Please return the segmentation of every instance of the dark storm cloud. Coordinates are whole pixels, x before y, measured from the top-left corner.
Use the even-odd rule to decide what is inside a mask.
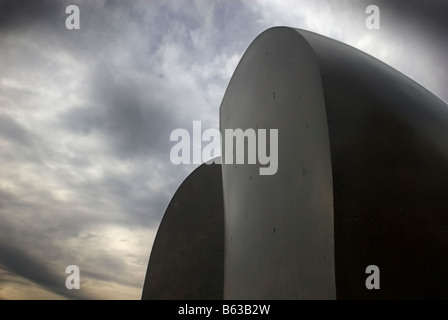
[[[439,52],[440,56],[448,54],[448,41],[446,41],[446,35],[448,31],[448,2],[444,0],[397,0],[393,1],[387,0],[373,0],[375,1],[362,0],[352,5],[359,9],[365,8],[371,4],[376,5],[380,8],[381,26],[379,32],[392,33],[396,36],[398,41],[400,36],[411,43],[419,43],[423,46],[431,46],[434,50]],[[408,53],[412,56],[412,51]]]
[[[168,109],[156,101],[151,101],[152,97],[158,94],[157,89],[130,77],[113,75],[107,68],[99,68],[91,81],[92,85],[91,96],[95,104],[72,109],[61,115],[62,125],[82,135],[87,135],[92,132],[96,131],[104,135],[108,143],[113,149],[114,155],[120,158],[132,158],[135,156],[166,155],[170,152],[167,141],[171,131],[175,128],[175,117],[169,114]]]
[[[448,2],[444,0],[417,0],[395,1],[377,1],[379,6],[382,8],[385,18],[393,17],[403,24],[404,27],[414,26],[413,27],[420,30],[428,36],[433,37],[446,45],[446,41],[444,40],[448,31],[448,21],[447,17],[448,13]]]
[[[19,247],[10,244],[6,245],[2,242],[0,245],[0,266],[9,271],[11,271],[15,274],[42,286],[44,288],[67,298],[90,299],[95,298],[81,291],[69,290],[65,287],[65,280],[67,275],[62,272],[58,273],[48,267],[48,261],[40,261],[40,257],[33,256],[23,250]]]
[[[344,0],[339,1],[319,0],[314,2],[320,4],[316,7],[316,11],[326,6],[330,7],[335,17],[337,17],[351,11],[353,20],[362,27],[368,15],[365,11],[369,5],[376,5],[380,10],[381,29],[393,28],[397,30],[405,31],[408,27],[414,30],[419,30],[428,36],[433,37],[441,42],[445,43],[444,38],[448,29],[448,22],[447,18],[448,10],[448,2],[444,0]]]
[[[168,140],[172,130],[181,126],[190,130],[193,119],[216,122],[220,99],[231,71],[227,61],[236,62],[235,54],[241,54],[247,43],[233,35],[239,28],[233,23],[226,33],[224,21],[232,17],[233,10],[239,18],[244,12],[240,2],[230,4],[195,1],[105,1],[1,1],[0,44],[0,102],[0,142],[4,144],[1,155],[0,216],[1,248],[0,266],[14,277],[1,283],[4,288],[26,279],[50,292],[67,297],[139,297],[153,234],[169,201],[181,182],[195,166],[175,166],[170,163],[169,152],[173,144]],[[81,283],[85,291],[66,293],[64,267],[70,264],[78,264],[85,281]],[[65,7],[70,4],[79,5],[81,30],[72,31],[65,29]],[[243,33],[251,34],[248,27]],[[119,288],[124,294],[115,293]]]
[[[446,58],[448,55],[448,43],[446,35],[448,34],[448,1],[440,0],[418,0],[396,1],[387,1],[378,1],[378,5],[381,10],[382,27],[386,32],[390,32],[396,37],[396,41],[402,41],[404,46],[408,47],[406,60],[409,64],[407,68],[409,73],[414,79],[417,77],[417,70],[423,66],[427,68],[425,80],[418,81],[443,100],[448,104],[448,95],[446,88],[448,85],[448,61]],[[418,71],[423,74],[425,71]]]
[[[0,0],[0,31],[7,31],[24,28],[29,29],[40,27],[44,25],[48,27],[52,26],[54,27],[61,23],[65,23],[65,16],[61,13],[65,13],[66,3],[67,2],[54,0],[41,0],[37,1],[29,0]]]
[[[117,157],[124,159],[131,159],[137,156],[153,156],[165,157],[169,152],[169,146],[166,138],[175,127],[172,123],[172,119],[166,111],[149,108],[144,108],[138,100],[133,96],[128,96],[127,93],[114,92],[113,95],[118,98],[103,108],[98,108],[83,107],[70,110],[60,118],[64,125],[75,133],[81,135],[88,135],[95,132],[103,135],[112,149],[112,154]]]
[[[142,79],[135,78],[135,74],[126,74],[119,62],[113,61],[113,54],[120,50],[130,55],[130,60],[125,62],[128,68],[144,65],[150,72],[155,66],[144,62],[148,57],[142,56],[132,45],[139,40],[152,41],[148,38],[142,39],[137,32],[128,37],[126,28],[132,25],[124,14],[116,15],[113,10],[124,8],[124,12],[131,14],[139,13],[131,3],[125,5],[121,2],[107,2],[103,10],[94,5],[100,2],[22,1],[3,1],[1,5],[8,17],[3,22],[2,29],[12,29],[19,33],[22,26],[29,28],[36,34],[36,41],[65,51],[90,68],[83,81],[89,84],[88,97],[95,105],[82,105],[77,108],[62,111],[60,118],[61,126],[82,135],[87,135],[94,131],[102,133],[118,158],[132,158],[136,156],[157,156],[162,155],[166,158],[169,151],[168,141],[170,132],[179,125],[165,106],[170,101],[167,97],[162,102],[151,99],[158,95],[166,96],[163,87],[151,87],[150,77]],[[17,65],[22,65],[30,71],[39,69],[43,66],[52,64],[52,57],[45,52],[35,52],[19,50],[20,60],[13,55],[10,59],[17,59]],[[81,30],[72,32],[65,29],[65,6],[71,3],[79,5],[82,17]],[[12,119],[10,124],[2,131],[19,129]],[[47,26],[49,30],[41,31],[33,29],[33,25]],[[12,100],[18,101],[12,89],[6,95]],[[23,131],[19,135],[9,138],[14,139],[24,138]],[[19,89],[17,94],[23,99],[24,89]],[[143,30],[148,25],[142,22]],[[157,15],[158,19],[164,15]],[[57,69],[53,71],[57,74]]]
[[[140,227],[139,236],[155,227],[164,209],[166,182],[151,194],[147,185],[156,182],[151,174],[151,163],[132,164],[131,174],[110,172],[112,163],[119,163],[120,159],[155,158],[160,162],[168,141],[170,118],[159,102],[157,108],[152,108],[147,86],[133,78],[135,65],[144,65],[133,35],[140,36],[134,29],[135,25],[129,17],[109,6],[101,10],[101,2],[22,1],[1,1],[0,6],[1,18],[0,24],[2,59],[2,112],[0,116],[0,139],[9,146],[1,149],[1,172],[2,178],[0,208],[0,229],[1,233],[0,266],[17,277],[10,281],[20,281],[20,277],[62,296],[74,298],[103,298],[109,296],[95,296],[88,290],[97,290],[92,283],[103,282],[127,286],[138,292],[144,269],[130,276],[129,272],[138,268],[123,262],[128,254],[126,250],[110,251],[114,246],[106,231],[120,225],[116,236],[134,226]],[[79,264],[84,277],[88,280],[81,291],[70,291],[65,288],[65,266],[73,263]],[[70,32],[65,27],[65,7],[69,4],[79,5],[81,13],[81,31]],[[91,135],[99,133],[100,150],[86,149],[78,139],[89,143]],[[144,252],[140,251],[132,260],[146,262],[150,247]],[[101,173],[95,180],[85,174],[88,167]],[[67,101],[70,96],[85,103],[73,108]],[[131,55],[131,64],[121,60],[120,53]],[[140,240],[130,244],[136,249],[145,245]],[[85,82],[90,86],[86,91],[80,90]],[[9,285],[7,280],[0,285],[4,288]],[[133,292],[128,288],[123,297]],[[79,65],[82,69],[75,69],[73,64]],[[117,76],[122,72],[128,76]]]
[[[63,203],[49,203],[48,196],[42,194],[43,203],[38,205],[32,202],[25,202],[13,194],[0,190],[1,203],[0,209],[7,209],[9,216],[16,215],[18,219],[12,219],[4,215],[0,215],[1,234],[0,239],[0,269],[6,270],[15,275],[14,279],[24,278],[53,293],[72,299],[103,299],[104,297],[93,294],[85,288],[85,283],[90,279],[114,283],[137,288],[140,284],[135,275],[129,275],[129,268],[124,260],[127,256],[108,251],[108,246],[104,246],[104,232],[96,231],[98,226],[114,223],[125,225],[129,223],[125,218],[94,215],[95,209],[88,213],[88,202],[65,208]],[[81,272],[81,286],[83,290],[66,290],[65,285],[65,280],[68,275],[64,273],[66,266],[72,264],[79,265]],[[140,222],[148,226],[148,220],[142,217]],[[57,217],[53,214],[57,209],[62,213]],[[43,211],[52,215],[46,217],[39,213]],[[99,206],[98,210],[105,210],[107,206]],[[77,244],[73,248],[70,243]],[[23,220],[30,219],[29,223]],[[121,237],[118,232],[116,236]],[[84,230],[93,230],[88,232]]]

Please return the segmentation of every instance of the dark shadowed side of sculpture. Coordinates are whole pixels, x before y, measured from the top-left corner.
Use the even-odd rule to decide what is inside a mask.
[[[157,233],[151,254],[141,299],[172,299],[218,300],[223,298],[224,248],[224,213],[222,197],[221,166],[216,164],[203,164],[186,178],[173,197],[165,213]]]

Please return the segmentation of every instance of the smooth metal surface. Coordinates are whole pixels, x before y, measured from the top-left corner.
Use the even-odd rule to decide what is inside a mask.
[[[326,114],[318,61],[311,47],[299,33],[289,28],[276,28],[265,32],[255,39],[243,56],[229,84],[220,108],[220,129],[223,136],[226,129],[278,129],[278,172],[274,175],[259,175],[259,165],[238,165],[222,164],[226,234],[224,299],[336,299],[334,267],[333,216],[333,203],[330,149]]]
[[[151,299],[155,300],[164,299],[206,300],[223,298],[224,235],[221,166],[214,164],[207,165],[203,164],[187,177],[173,197],[165,213],[154,242],[148,267],[141,299]]]

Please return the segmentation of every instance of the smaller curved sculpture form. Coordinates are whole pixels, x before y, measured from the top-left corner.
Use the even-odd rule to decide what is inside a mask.
[[[185,181],[170,203],[156,238],[148,269],[143,298],[204,298],[208,282],[219,293],[214,296],[226,299],[363,299],[448,298],[448,106],[420,85],[378,60],[345,44],[304,30],[282,27],[269,29],[258,36],[244,54],[231,79],[220,108],[220,129],[224,138],[226,129],[278,129],[278,170],[272,175],[259,175],[261,163],[202,166]],[[366,268],[371,265],[379,266],[381,288],[373,289],[366,287]],[[198,231],[213,227],[213,231],[204,236],[196,236]],[[204,222],[209,210],[214,210],[215,216]],[[214,261],[208,270],[203,265],[210,259]],[[223,160],[228,151],[223,147]],[[246,143],[244,151],[246,155],[249,149]],[[189,259],[197,263],[193,268]]]
[[[152,250],[142,295],[142,299],[151,299],[155,300],[164,299],[179,299],[216,300],[223,299],[224,247],[224,237],[221,166],[214,164],[209,165],[203,164],[187,177],[175,193],[164,215],[158,230]]]

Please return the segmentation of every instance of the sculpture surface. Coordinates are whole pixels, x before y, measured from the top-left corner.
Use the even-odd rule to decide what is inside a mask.
[[[223,298],[224,236],[221,169],[220,165],[207,165],[203,164],[188,176],[176,192],[165,213],[157,234],[153,247],[142,294],[142,299],[180,299],[215,300]]]
[[[383,63],[366,54],[339,42],[307,31],[277,26],[266,31],[254,40],[242,58],[229,84],[220,108],[220,129],[278,129],[278,171],[273,176],[258,175],[259,164],[222,164],[222,181],[215,177],[211,185],[222,184],[223,216],[222,232],[214,235],[223,238],[224,248],[223,299],[357,299],[448,298],[448,159],[448,106],[420,85]],[[366,267],[376,264],[381,272],[381,286],[379,290],[366,289]],[[221,196],[216,195],[208,199],[197,200],[197,220],[201,219],[202,201],[213,203]],[[146,281],[152,277],[151,266],[166,263],[153,257],[152,253]],[[200,251],[205,242],[191,242],[192,250]],[[152,297],[174,298],[155,290]],[[216,280],[222,275],[216,266]],[[161,288],[170,286],[161,279]]]

